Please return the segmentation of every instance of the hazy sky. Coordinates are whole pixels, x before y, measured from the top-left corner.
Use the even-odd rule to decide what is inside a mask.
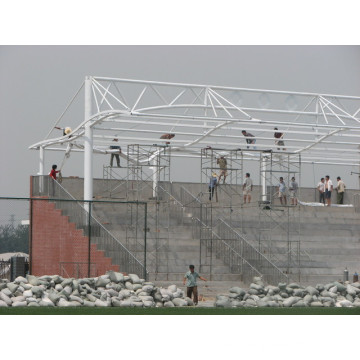
[[[236,46],[195,46],[172,47],[164,46],[74,46],[70,47],[0,46],[0,71],[1,161],[0,196],[29,196],[29,176],[39,171],[38,151],[28,151],[28,146],[43,139],[87,75],[107,76],[159,81],[182,82],[242,87],[330,93],[360,96],[360,48],[353,46]],[[358,44],[358,13],[355,1],[337,2],[332,0],[272,1],[173,1],[143,1],[123,2],[108,0],[68,1],[57,2],[20,0],[15,2],[3,2],[1,6],[0,44],[60,44],[143,43],[188,44],[240,43],[251,44],[282,43],[286,44],[333,43]],[[241,318],[242,328],[219,335],[213,327],[231,329],[234,323],[231,317],[204,319],[200,330],[196,334],[201,344],[218,343],[227,346],[198,346],[192,350],[196,356],[216,355],[224,357],[231,355],[239,336],[250,346],[243,346],[242,352],[250,355],[259,341],[252,335],[260,327],[269,325],[254,317]],[[332,332],[333,326],[324,327],[319,333],[317,326],[308,326],[300,317],[288,319],[278,317],[276,322],[271,322],[272,332],[261,340],[265,348],[270,348],[278,339],[270,334],[281,334],[282,348],[291,351],[292,339],[299,335],[305,339],[307,348],[316,355],[323,355],[326,350],[318,345],[320,341],[338,341],[339,333]],[[168,348],[177,348],[176,339],[188,332],[188,320],[178,318],[175,330],[170,318],[163,317],[161,322],[139,324],[134,318],[122,319],[131,333],[136,333],[139,326],[151,326],[154,330],[144,341],[151,346],[157,339],[159,332]],[[64,175],[83,175],[82,156],[72,156]],[[86,341],[75,327],[68,327],[68,317],[49,333],[52,337],[60,329],[75,329],[74,336]],[[61,161],[62,155],[48,152],[45,163],[48,169],[52,163]],[[350,328],[352,318],[330,319],[342,328]],[[2,320],[11,331],[20,325],[12,318]],[[105,325],[103,319],[100,327],[115,330],[111,316]],[[137,346],[138,337],[128,337],[129,349]],[[331,349],[333,355],[344,355],[344,348]],[[355,177],[346,176],[346,181],[358,186]],[[42,346],[51,352],[51,337]],[[317,167],[316,177],[324,174],[325,168]],[[307,177],[311,186],[313,173],[306,169]],[[45,324],[38,322],[36,330],[41,331]],[[96,163],[107,162],[108,158],[101,160],[96,156]],[[283,332],[284,328],[291,326],[292,332]],[[106,332],[104,341],[108,341],[110,332]],[[164,325],[172,331],[163,333]],[[17,345],[10,337],[6,342]],[[104,353],[104,348],[92,350]],[[179,358],[181,351],[172,357]],[[271,360],[276,355],[269,353]]]
[[[360,95],[360,46],[355,46],[0,46],[0,59],[1,167],[2,171],[0,191],[1,196],[29,196],[29,176],[37,174],[39,170],[39,151],[28,150],[29,145],[42,140],[49,131],[87,75],[160,81],[193,83],[251,88],[314,92],[342,95]],[[83,176],[82,155],[78,154],[71,157],[66,166],[64,176],[72,175]],[[50,171],[51,163],[61,163],[63,153],[46,152],[46,169]],[[357,176],[350,176],[350,168],[340,170],[348,186],[358,188]],[[96,155],[95,177],[102,177],[102,163],[108,163],[108,156]],[[302,180],[303,185],[312,186],[314,175],[311,169],[303,169]],[[335,177],[338,170],[327,167],[316,167],[315,179],[329,172]],[[183,177],[179,176],[172,180],[188,180],[186,172]],[[82,116],[77,122],[84,121]]]

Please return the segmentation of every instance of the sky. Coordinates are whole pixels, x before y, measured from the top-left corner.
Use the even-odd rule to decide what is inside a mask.
[[[29,176],[38,174],[39,168],[39,152],[27,149],[30,145],[42,140],[52,127],[82,83],[86,75],[147,80],[280,90],[334,94],[339,95],[360,95],[360,46],[164,46],[119,45],[117,46],[0,46],[0,108],[2,129],[1,134],[1,168],[6,176],[1,176],[0,196],[25,197],[29,195]],[[340,174],[350,188],[358,188],[358,179],[356,175],[350,175],[350,171],[359,171],[353,168],[332,168],[327,165],[314,167],[309,165],[302,168],[302,186],[315,186],[320,176],[330,173],[333,178]],[[77,153],[68,160],[63,172],[65,176],[83,176],[83,156]],[[94,177],[102,177],[102,165],[109,163],[108,155],[95,155]],[[47,152],[45,160],[46,171],[51,169],[53,163],[60,164],[63,158],[63,153]],[[181,163],[174,172],[173,180],[185,181],[198,179],[189,179],[189,173],[182,170]],[[77,120],[79,124],[83,119],[82,115]],[[82,97],[78,101],[82,108]]]
[[[309,0],[237,1],[185,0],[180,3],[157,0],[125,2],[102,0],[101,4],[94,0],[51,2],[46,0],[20,1],[2,3],[2,16],[0,24],[0,113],[1,120],[0,143],[0,196],[29,196],[29,176],[39,171],[38,152],[28,150],[28,146],[43,139],[87,75],[107,76],[159,81],[184,82],[228,86],[355,95],[360,95],[360,52],[358,44],[358,20],[357,1]],[[157,351],[146,353],[150,359],[165,351],[175,359],[183,358],[188,344],[179,340],[191,335],[198,340],[191,353],[196,357],[223,358],[239,353],[253,356],[260,343],[264,354],[271,359],[278,358],[279,351],[291,352],[293,360],[303,358],[303,352],[294,352],[294,348],[300,346],[315,357],[327,354],[342,356],[351,350],[340,346],[327,348],[319,344],[344,342],[348,332],[333,332],[334,327],[348,329],[354,324],[354,317],[321,317],[321,330],[317,318],[284,316],[274,318],[268,316],[224,317],[201,316],[201,323],[192,316],[176,317],[176,327],[173,316],[161,317],[130,317],[121,319],[127,349],[135,349],[141,340],[142,348],[152,348],[161,341]],[[88,333],[79,331],[78,326],[69,327],[69,317],[59,317],[55,328],[52,317],[36,318],[35,330],[26,336],[35,341],[41,332],[43,350],[52,352],[54,337],[64,332],[78,339],[78,343],[88,343]],[[118,320],[107,316],[108,321],[83,317],[82,326],[97,327],[107,330],[96,333],[98,344],[118,341]],[[88,348],[94,354],[104,356],[108,350],[113,357],[113,347],[90,347],[71,348],[74,354],[84,355]],[[16,331],[22,318],[7,317],[2,320],[8,329]],[[72,159],[68,174],[82,173],[81,157]],[[78,46],[81,44],[123,44],[135,46]],[[179,44],[196,46],[140,46],[144,44]],[[47,155],[46,162],[47,166],[61,159]],[[273,46],[274,44],[289,45],[315,44],[318,46]],[[7,343],[18,346],[17,340],[9,337]],[[139,341],[139,329],[147,333]],[[235,44],[231,46],[216,47],[212,44]],[[323,173],[325,169],[317,168],[316,177]],[[52,332],[43,332],[42,328],[51,328]],[[57,47],[48,44],[73,45]],[[346,180],[356,186],[356,180]],[[308,178],[314,176],[309,169]],[[26,356],[32,359],[32,354],[28,352]],[[350,46],[331,46],[341,44]]]

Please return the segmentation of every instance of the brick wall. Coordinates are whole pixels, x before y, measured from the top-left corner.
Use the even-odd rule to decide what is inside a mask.
[[[88,237],[83,235],[83,230],[76,229],[75,224],[70,222],[67,216],[63,216],[60,210],[55,208],[55,204],[44,200],[34,200],[32,210],[32,235],[31,258],[31,270],[32,274],[37,276],[58,274],[64,277],[74,277],[79,278],[88,276],[88,253],[89,241]],[[90,260],[91,264],[90,270],[90,276],[94,277],[104,274],[109,270],[119,271],[119,266],[111,264],[111,259],[104,256],[104,252],[97,249],[96,244],[92,244]]]

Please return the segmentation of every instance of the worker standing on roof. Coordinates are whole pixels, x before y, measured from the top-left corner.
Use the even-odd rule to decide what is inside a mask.
[[[244,130],[242,130],[242,132],[243,136],[247,138],[246,141],[247,145],[248,144],[255,144],[256,142],[255,136],[248,132]],[[251,147],[248,145],[247,148],[248,149]],[[254,150],[256,150],[256,148],[254,145]]]
[[[162,135],[161,134],[160,139],[165,139],[170,140],[175,137],[175,134],[169,133],[167,133]],[[168,145],[170,144],[170,141],[166,141],[165,144]]]
[[[279,129],[276,127],[273,129],[277,131],[274,134],[274,138],[276,139],[275,141],[275,145],[280,146],[282,146],[284,151],[286,150],[284,142],[282,139],[283,139],[284,133],[278,132],[277,130]],[[276,149],[280,150],[280,147],[279,147]]]

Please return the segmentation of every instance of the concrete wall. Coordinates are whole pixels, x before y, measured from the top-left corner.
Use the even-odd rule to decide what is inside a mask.
[[[149,200],[152,196],[152,182],[143,182],[140,186],[134,182],[127,182],[119,180],[112,180],[94,179],[94,186],[93,184],[95,198],[102,199],[112,198],[120,200],[137,200],[136,190],[139,186],[141,190],[141,200]],[[172,182],[175,193],[183,185],[188,191],[194,195],[204,194],[204,199],[207,199],[208,189],[207,185],[198,183],[186,182]],[[63,178],[63,182],[62,185],[74,196],[79,199],[83,198],[83,178]],[[305,202],[319,202],[319,194],[316,188],[309,188],[303,187],[299,189],[298,199]],[[346,189],[344,197],[344,204],[354,204],[354,194],[360,194],[360,190],[350,189]],[[256,202],[260,200],[260,185],[255,185],[253,189],[252,200]],[[333,193],[333,202],[336,203],[336,190]],[[242,193],[241,186],[235,191],[240,194]],[[112,192],[111,194],[111,189],[116,189]]]

